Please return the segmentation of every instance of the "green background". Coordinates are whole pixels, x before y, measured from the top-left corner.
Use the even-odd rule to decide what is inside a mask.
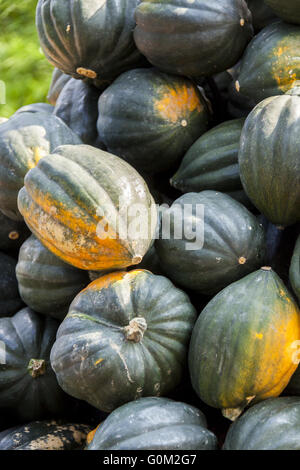
[[[6,91],[6,104],[0,104],[0,116],[8,117],[23,105],[38,102],[46,101],[46,97],[51,79],[53,68],[46,60],[40,48],[39,42],[35,26],[35,11],[38,0],[0,0],[0,79],[5,83]]]

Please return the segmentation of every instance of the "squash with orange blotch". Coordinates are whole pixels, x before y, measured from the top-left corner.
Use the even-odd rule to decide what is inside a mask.
[[[154,69],[136,69],[123,74],[100,96],[99,105],[98,131],[100,139],[106,146],[108,150],[126,160],[139,170],[149,173],[158,173],[172,168],[197,138],[205,132],[208,128],[210,116],[206,101],[197,88],[189,79],[166,74]]]
[[[199,316],[193,331],[189,353],[189,365],[192,384],[196,392],[203,401],[213,407],[222,409],[225,417],[235,420],[249,403],[255,403],[271,397],[276,397],[283,391],[297,367],[295,356],[300,335],[300,311],[295,301],[277,274],[268,267],[264,267],[259,270],[228,286],[211,300]]]
[[[122,268],[139,263],[150,246],[155,233],[157,220],[157,210],[152,197],[145,182],[133,168],[121,159],[111,154],[87,145],[68,145],[57,148],[55,153],[41,159],[36,167],[29,171],[25,178],[25,186],[19,193],[18,203],[20,211],[30,229],[49,250],[64,261],[78,268],[88,270],[101,270]]]
[[[0,125],[0,210],[7,216],[15,220],[22,220],[22,217],[17,208],[17,196],[24,183],[24,178],[29,169],[33,168],[41,158],[50,153],[59,145],[68,144],[81,144],[80,138],[60,119],[47,112],[21,112],[14,115],[6,122]]]
[[[56,341],[51,351],[51,363],[61,387],[70,395],[86,401],[100,410],[109,412],[123,404],[144,396],[163,396],[179,384],[186,364],[187,347],[196,316],[196,312],[187,295],[175,286],[165,277],[156,275],[144,270],[133,270],[129,272],[112,273],[102,277],[92,283],[75,298],[70,307],[69,312],[59,328]]]

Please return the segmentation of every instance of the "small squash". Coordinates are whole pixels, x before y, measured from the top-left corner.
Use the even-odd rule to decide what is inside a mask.
[[[6,430],[0,433],[0,450],[78,450],[84,447],[87,435],[90,429],[89,426],[82,424],[75,424],[62,421],[35,421],[27,424],[17,426]]]
[[[267,5],[280,17],[286,22],[291,23],[300,24],[300,20],[299,1],[297,0],[264,0]]]
[[[59,323],[54,319],[37,314],[28,308],[24,308],[10,318],[0,318],[1,359],[0,364],[0,408],[8,410],[18,417],[19,421],[39,419],[46,416],[62,414],[65,410],[66,396],[59,386],[54,373],[51,367],[49,358],[51,349],[54,342]]]
[[[289,94],[283,96],[277,96],[268,98],[255,107],[248,117],[243,128],[240,142],[239,161],[241,180],[245,191],[252,203],[275,225],[286,227],[300,221],[300,160],[296,151],[300,143],[300,96]],[[300,88],[295,88],[291,93],[296,92],[300,94]]]
[[[16,268],[16,274],[18,281],[19,291],[22,298],[26,305],[38,312],[62,320],[67,313],[70,305],[76,295],[90,282],[86,272],[75,268],[70,265],[63,262],[42,245],[43,244],[33,235],[25,241],[20,250],[18,262]]]
[[[149,397],[151,398],[141,398],[135,401],[124,405],[112,412],[96,431],[92,441],[88,446],[86,450],[186,450],[215,450],[217,446],[216,436],[208,430],[205,416],[200,410],[190,405],[165,398]]]
[[[117,272],[101,277],[92,283],[75,298],[70,307],[69,313],[60,326],[51,354],[51,363],[61,387],[70,395],[85,401],[103,411],[109,412],[123,404],[143,396],[158,396],[166,394],[180,382],[185,365],[187,348],[196,313],[187,295],[176,287],[165,277],[156,275],[144,270],[133,270],[129,272]]]
[[[193,331],[189,352],[189,366],[193,388],[202,400],[210,406],[222,409],[224,416],[232,420],[236,419],[249,403],[255,403],[271,397],[276,397],[283,391],[297,367],[297,363],[294,359],[295,347],[300,338],[300,313],[299,308],[281,280],[271,268],[264,267],[259,270],[228,286],[213,298],[204,309],[198,319]]]
[[[81,143],[80,138],[70,130],[62,120],[51,114],[43,112],[22,112],[14,115],[6,122],[0,126],[0,210],[7,216],[15,220],[22,220],[22,217],[17,208],[17,196],[24,183],[24,178],[29,169],[34,167],[41,158],[50,153],[58,146],[64,144],[77,144]]]
[[[173,0],[166,2],[159,0],[142,0],[136,8],[135,16],[137,25],[134,32],[134,39],[139,49],[153,65],[166,72],[197,78],[201,76],[210,76],[216,73],[224,71],[234,65],[241,57],[245,47],[253,35],[253,30],[251,22],[251,14],[244,0],[198,0],[194,1],[188,0]]]
[[[111,154],[87,145],[68,145],[57,148],[55,153],[41,159],[36,167],[29,171],[25,178],[25,186],[19,193],[18,203],[20,211],[30,229],[51,252],[66,262],[81,269],[92,270],[118,269],[139,263],[151,244],[156,230],[157,212],[153,199],[144,180],[133,168],[121,159]]]
[[[168,277],[180,286],[208,295],[216,293],[224,287],[258,268],[263,264],[265,252],[265,239],[264,230],[256,218],[241,204],[225,194],[213,191],[205,191],[198,193],[187,193],[175,201],[171,207],[163,212],[160,237],[155,244],[161,267]],[[170,233],[168,228],[170,219]]]
[[[1,274],[0,279],[0,318],[3,317],[10,316],[17,312],[23,305],[23,303],[19,293],[15,270],[16,266],[16,260],[10,256],[0,252],[0,270]]]
[[[223,450],[300,450],[300,398],[296,397],[280,397],[266,400],[252,407],[234,423],[232,424],[226,437]]]
[[[55,67],[52,74],[52,78],[51,82],[47,96],[47,99],[51,105],[55,106],[58,98],[61,92],[65,85],[71,78],[71,76],[63,73],[62,71],[56,68]]]
[[[299,236],[296,243],[291,261],[289,273],[290,282],[292,286],[293,290],[297,297],[300,303],[300,234]]]
[[[98,130],[99,136],[109,151],[125,159],[139,170],[151,173],[158,173],[170,169],[184,154],[194,141],[208,129],[210,114],[206,101],[193,82],[186,78],[166,74],[152,68],[132,70],[123,74],[109,87],[104,91],[99,100],[99,107]]]

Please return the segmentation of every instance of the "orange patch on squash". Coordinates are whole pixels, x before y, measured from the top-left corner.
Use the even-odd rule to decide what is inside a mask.
[[[188,119],[191,113],[195,111],[200,112],[202,108],[202,105],[198,95],[194,87],[192,86],[182,85],[184,86],[173,88],[170,87],[167,91],[163,92],[161,97],[154,102],[154,108],[162,118],[174,124],[186,122],[188,123]]]

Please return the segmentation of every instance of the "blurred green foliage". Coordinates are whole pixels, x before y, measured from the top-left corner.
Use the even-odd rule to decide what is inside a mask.
[[[0,0],[0,80],[4,82],[6,87],[6,104],[0,104],[0,116],[8,117],[23,105],[32,103],[45,101],[51,78],[53,67],[49,64],[41,51],[35,26],[35,11],[38,0]]]

